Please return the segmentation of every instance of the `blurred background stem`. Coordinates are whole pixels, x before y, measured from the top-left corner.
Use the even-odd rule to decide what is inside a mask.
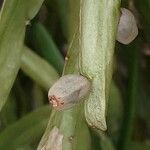
[[[118,150],[127,150],[130,148],[134,124],[135,122],[136,110],[138,94],[138,87],[139,69],[139,60],[140,40],[138,39],[137,38],[136,43],[131,44],[131,45],[126,47],[125,50],[127,50],[129,55],[128,56],[129,61],[128,65],[129,73],[128,83],[127,92],[127,96],[125,100],[125,105],[124,116],[123,127],[122,132],[120,137],[120,141],[119,145]]]
[[[58,74],[54,68],[45,60],[39,56],[34,52],[29,49],[30,48],[24,47],[24,50],[21,61],[21,68],[25,74],[26,74],[32,79],[36,82],[42,87],[47,90],[58,78]]]
[[[64,63],[64,59],[62,55],[58,49],[51,36],[47,31],[45,27],[41,23],[37,22],[34,22],[32,26],[31,35],[30,33],[32,40],[32,42],[31,42],[35,50],[53,66],[58,72],[60,75],[62,72],[62,71]]]

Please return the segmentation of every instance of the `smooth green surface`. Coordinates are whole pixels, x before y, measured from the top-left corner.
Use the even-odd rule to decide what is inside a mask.
[[[20,66],[21,56],[21,55],[23,51],[23,44],[25,32],[25,28],[26,24],[29,20],[33,18],[39,9],[43,1],[44,0],[32,0],[28,1],[22,0],[4,0],[3,6],[0,13],[0,88],[1,86],[0,95],[0,110],[1,110],[7,99],[15,79]]]
[[[26,47],[24,47],[24,51],[22,57],[21,68],[26,75],[27,75],[36,82],[42,87],[47,90],[48,90],[53,83],[58,79],[58,74],[54,68],[46,61],[28,48]]]
[[[45,2],[49,12],[51,13],[51,8],[55,8],[53,9],[57,10],[56,15],[58,12],[58,18],[60,21],[61,29],[63,32],[63,34],[67,40],[68,36],[68,17],[71,15],[69,14],[70,12],[68,8],[68,6],[69,0],[45,0]]]
[[[148,139],[147,141],[137,142],[132,142],[130,146],[129,150],[149,150],[150,148],[150,142]]]
[[[13,123],[17,120],[16,108],[17,106],[15,102],[16,99],[15,99],[14,95],[10,94],[10,97],[9,95],[8,100],[3,108],[0,113],[0,123],[1,121],[0,129],[2,129],[2,130],[7,126]]]
[[[115,150],[115,146],[114,148],[113,144],[107,135],[101,135],[100,141],[101,149],[102,150]]]
[[[44,57],[50,64],[54,66],[57,71],[58,69],[59,74],[61,74],[63,69],[64,61],[62,54],[60,52],[54,42],[51,36],[46,29],[41,23],[34,23],[32,27],[32,42],[34,47],[42,57]]]
[[[146,40],[149,44],[150,42],[150,13],[148,13],[150,9],[150,0],[145,0],[143,1],[139,0],[135,0],[135,5],[138,10],[139,14],[138,18],[139,20],[137,21],[140,21],[140,25],[142,25],[143,32],[144,32],[143,36],[144,40]]]
[[[109,136],[110,136],[112,140],[113,138],[113,141],[117,141],[118,139],[118,134],[120,133],[120,129],[122,124],[123,116],[123,101],[122,96],[120,92],[120,90],[117,85],[113,82],[112,83],[110,89],[110,94],[108,104],[107,115],[106,120],[107,118],[107,125],[108,127],[107,132]]]
[[[135,119],[136,114],[137,102],[138,96],[139,78],[139,71],[138,73],[139,67],[139,46],[141,43],[142,42],[138,39],[137,38],[138,43],[137,45],[132,43],[125,51],[130,50],[129,52],[129,56],[130,56],[128,65],[129,71],[129,78],[127,92],[127,97],[125,98],[126,102],[126,105],[124,113],[123,127],[122,131],[119,145],[118,150],[122,149],[123,150],[127,150],[130,148],[132,136],[134,129],[134,122],[136,118]]]
[[[40,108],[24,117],[18,121],[11,125],[7,127],[4,131],[0,133],[0,149],[3,150],[7,150],[11,149],[12,150],[16,150],[17,147],[24,147],[24,145],[28,145],[32,144],[32,142],[41,136],[45,128],[48,121],[48,119],[50,112],[50,106],[44,106]]]
[[[106,118],[106,101],[108,100],[109,90],[112,74],[114,49],[115,45],[115,41],[117,25],[119,14],[120,0],[81,0],[80,7],[80,33],[79,37],[80,43],[80,55],[79,59],[80,73],[90,79],[92,83],[92,90],[88,98],[85,103],[85,116],[87,121],[90,126],[95,127],[102,130],[106,130],[107,128],[106,121],[105,116]]]
[[[79,19],[80,5],[80,0],[72,1],[74,0],[68,0],[69,2],[69,12],[70,14],[68,20],[69,20],[68,25],[69,36],[68,34],[69,38],[69,42],[71,41],[74,34],[75,33],[76,33],[78,29],[79,31],[79,21],[80,17]],[[78,37],[79,36],[75,37],[78,38]]]

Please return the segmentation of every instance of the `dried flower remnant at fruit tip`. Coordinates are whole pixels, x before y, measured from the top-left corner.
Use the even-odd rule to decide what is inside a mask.
[[[61,110],[67,108],[71,107],[88,94],[90,89],[90,81],[86,78],[81,75],[75,74],[69,74],[71,75],[66,75],[61,77],[59,80],[55,82],[53,86],[49,89],[48,96],[49,101],[55,109]]]
[[[126,45],[130,43],[137,37],[138,33],[138,29],[137,25],[136,20],[132,12],[125,8],[121,8],[121,13],[118,26],[117,35],[117,41],[121,43]]]

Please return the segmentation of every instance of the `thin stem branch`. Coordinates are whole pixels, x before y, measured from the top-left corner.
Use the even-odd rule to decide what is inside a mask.
[[[48,90],[48,89],[54,82],[58,78],[58,74],[54,68],[46,61],[35,53],[28,48],[26,47],[24,47],[24,52],[22,56],[21,63],[21,68],[23,71],[25,73],[32,79],[37,82],[40,86],[47,90]]]

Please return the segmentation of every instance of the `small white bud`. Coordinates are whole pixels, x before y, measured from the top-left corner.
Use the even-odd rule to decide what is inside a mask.
[[[134,16],[131,11],[127,10],[129,9],[121,8],[121,14],[118,26],[117,37],[117,41],[118,41],[123,44],[128,44],[132,42],[136,37],[138,34],[138,29],[135,17]]]
[[[73,106],[75,104],[81,99],[88,94],[88,93],[90,89],[90,84],[89,80],[81,75],[66,75],[64,76],[63,76],[57,81],[55,83],[49,90],[48,95],[49,101],[52,105],[54,107],[59,110]]]

